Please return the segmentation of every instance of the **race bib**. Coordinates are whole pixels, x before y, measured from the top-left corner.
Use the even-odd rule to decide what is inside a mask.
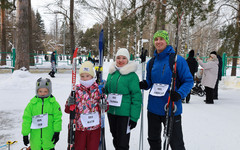
[[[152,88],[151,92],[150,93],[151,95],[160,97],[165,95],[165,94],[168,89],[169,85],[167,84],[158,84],[160,83],[157,84],[155,83]]]
[[[108,95],[108,99],[107,99],[109,103],[110,106],[114,106],[119,107],[121,106],[122,99],[122,95],[120,94],[114,94],[112,93]]]
[[[99,113],[97,112],[92,112],[94,113],[85,114],[81,114],[81,121],[83,126],[85,127],[89,127],[99,125]]]
[[[33,116],[32,119],[31,129],[37,129],[44,128],[48,126],[48,114],[40,114],[42,115]]]

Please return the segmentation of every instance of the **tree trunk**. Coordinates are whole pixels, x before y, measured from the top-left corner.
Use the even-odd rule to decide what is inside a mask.
[[[34,58],[34,52],[32,42],[32,37],[33,39],[32,34],[32,16],[31,12],[32,14],[31,7],[31,0],[27,0],[29,1],[28,6],[29,20],[29,49],[30,55],[29,53],[30,57],[30,65],[34,66],[35,65]]]
[[[71,46],[70,44],[71,48],[71,51],[70,49],[72,56],[73,54],[75,49],[75,45],[74,30],[74,22],[73,18],[74,4],[74,0],[70,0],[70,42]]]
[[[237,59],[239,50],[240,36],[240,21],[239,23],[240,19],[240,1],[239,4],[237,15],[236,28],[236,36],[234,44],[233,53],[234,58],[233,58],[232,63],[233,69],[232,67],[231,76],[236,76],[236,75]]]
[[[161,13],[162,11],[160,18],[161,23],[160,21],[161,26],[161,29],[164,30],[165,30],[165,26],[166,22],[165,23],[166,13],[166,0],[163,0],[162,2],[161,9],[162,7],[161,11],[162,9]]]
[[[23,67],[27,68],[29,71],[29,20],[25,18],[29,18],[28,7],[28,0],[19,0],[17,1],[16,20],[17,35],[16,38],[16,61],[15,70],[20,68]]]
[[[1,39],[1,53],[2,51],[1,56],[1,65],[6,65],[6,34],[5,19],[5,10],[4,6],[5,4],[5,0],[1,0],[1,34],[2,32]]]
[[[111,39],[110,34],[110,28],[111,18],[110,7],[111,5],[110,0],[108,0],[108,42],[107,55],[107,61],[109,61],[110,57],[110,40],[111,42],[110,37]]]
[[[113,12],[114,10],[113,23],[113,56],[112,54],[114,60],[116,53],[116,21],[117,19],[116,8],[117,10],[116,5],[116,0],[113,2],[113,10],[114,8]]]
[[[157,2],[157,7],[155,12],[154,25],[154,33],[158,30],[158,26],[160,19],[159,21],[160,9],[160,2]]]

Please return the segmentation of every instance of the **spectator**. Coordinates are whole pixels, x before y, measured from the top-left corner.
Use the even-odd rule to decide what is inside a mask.
[[[204,68],[203,73],[203,74],[201,82],[202,85],[205,86],[206,96],[206,100],[203,101],[207,103],[205,104],[214,104],[213,99],[213,91],[217,80],[218,74],[218,60],[216,55],[214,54],[210,54],[210,56],[208,60],[207,59],[207,63],[203,63],[203,62],[198,56],[197,58],[199,65]]]
[[[217,51],[213,51],[209,54],[213,54],[217,55],[218,61],[219,61],[218,68],[218,76],[214,89],[213,99],[216,100],[218,100],[218,88],[219,82],[222,78],[222,57],[215,52]]]
[[[51,57],[51,69],[52,69],[49,73],[49,75],[52,77],[56,77],[54,76],[57,70],[56,67],[56,52],[54,52],[56,51],[52,52]]]
[[[189,55],[187,59],[186,60],[188,64],[190,71],[193,77],[194,80],[194,76],[197,71],[198,71],[198,63],[194,57],[194,50],[191,50],[189,53]],[[191,92],[187,95],[186,99],[186,103],[189,103],[190,99],[190,96]]]

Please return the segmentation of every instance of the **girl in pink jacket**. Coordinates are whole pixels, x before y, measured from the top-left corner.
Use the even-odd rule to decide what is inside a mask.
[[[101,122],[100,111],[101,111],[99,106],[101,95],[99,90],[98,85],[95,81],[96,81],[93,65],[90,61],[85,61],[81,66],[79,71],[80,77],[80,83],[77,87],[76,94],[76,107],[75,111],[76,111],[75,117],[76,121],[75,142],[75,149],[78,150],[98,150],[98,148],[100,140]],[[69,98],[65,106],[65,112],[70,114],[69,105],[71,102],[71,98]]]

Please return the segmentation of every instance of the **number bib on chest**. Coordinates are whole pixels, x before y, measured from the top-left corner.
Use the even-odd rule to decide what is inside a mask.
[[[37,129],[44,128],[48,126],[48,114],[40,114],[42,115],[33,116],[32,119],[31,129]]]
[[[94,113],[85,114],[81,114],[81,120],[82,124],[84,127],[88,127],[95,126],[99,124],[99,113],[97,112],[92,112]]]
[[[110,106],[114,106],[119,107],[121,106],[122,99],[122,95],[120,94],[114,94],[112,93],[108,95],[108,99],[107,99],[109,103]]]
[[[167,84],[157,84],[155,83],[152,88],[152,89],[150,93],[151,95],[160,97],[165,95],[165,94],[168,89],[169,85]]]

